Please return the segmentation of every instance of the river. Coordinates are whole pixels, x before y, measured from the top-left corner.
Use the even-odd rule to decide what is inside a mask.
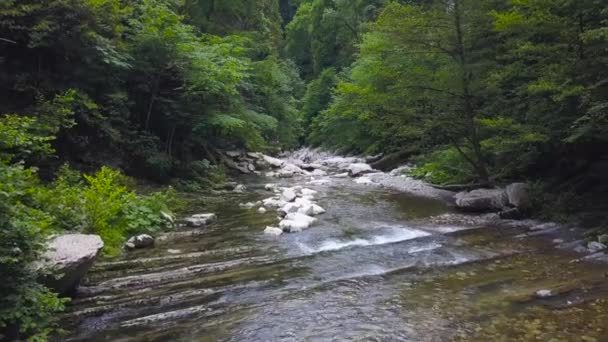
[[[68,331],[65,340],[74,341],[487,341],[581,341],[608,341],[608,288],[605,263],[578,260],[581,256],[568,249],[555,248],[556,243],[579,239],[578,231],[563,227],[532,234],[527,223],[487,220],[483,216],[457,213],[442,199],[415,195],[381,186],[355,183],[352,179],[325,177],[330,183],[308,184],[309,176],[284,179],[249,176],[241,179],[248,189],[245,193],[225,193],[202,196],[189,195],[192,213],[213,211],[218,217],[217,222],[201,230],[182,230],[157,241],[155,248],[131,252],[117,259],[99,261],[91,271],[62,318],[62,327]],[[301,185],[319,192],[314,199],[327,211],[314,226],[301,232],[276,237],[263,234],[265,226],[277,224],[276,211],[259,214],[256,208],[246,209],[238,204],[263,199],[271,195],[264,188],[265,183],[279,183],[284,186]],[[538,289],[550,289],[556,296],[540,298],[534,294]]]

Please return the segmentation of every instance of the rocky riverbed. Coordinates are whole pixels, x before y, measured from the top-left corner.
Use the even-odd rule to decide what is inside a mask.
[[[312,150],[302,150],[278,159],[256,154],[235,153],[227,156],[244,174],[238,186],[203,198],[190,194],[192,216],[179,229],[159,237],[145,248],[135,248],[119,259],[98,261],[84,280],[61,322],[70,333],[64,340],[79,341],[437,341],[539,340],[546,341],[608,341],[608,268],[602,246],[584,241],[578,228],[526,220],[504,220],[496,213],[477,213],[458,211],[454,192],[435,189],[398,171],[383,173],[372,169],[365,158],[336,156]],[[514,209],[506,193],[497,192],[502,209]],[[496,196],[483,203],[496,203]]]

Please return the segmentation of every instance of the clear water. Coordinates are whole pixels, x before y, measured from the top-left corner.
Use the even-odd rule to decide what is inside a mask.
[[[216,224],[194,232],[181,232],[166,240],[158,242],[155,248],[130,253],[117,260],[104,260],[97,263],[62,319],[62,326],[70,332],[60,340],[81,341],[473,341],[540,341],[608,340],[607,267],[603,264],[571,262],[577,255],[551,247],[552,236],[517,238],[523,229],[511,227],[462,225],[455,221],[439,224],[432,218],[451,211],[444,203],[354,183],[350,179],[338,180],[329,185],[307,186],[319,191],[316,199],[327,211],[315,226],[300,233],[271,237],[262,234],[265,226],[278,223],[273,210],[263,215],[252,209],[240,209],[238,203],[257,200],[270,196],[263,188],[264,178],[247,179],[250,193],[198,197],[190,195],[193,212],[214,212],[219,216]],[[548,299],[535,299],[532,294],[540,288],[549,288],[561,294]],[[287,185],[296,185],[297,180],[280,180]],[[571,238],[572,232],[554,232]]]

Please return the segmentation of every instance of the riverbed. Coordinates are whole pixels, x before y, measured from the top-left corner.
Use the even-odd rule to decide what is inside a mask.
[[[458,213],[442,196],[431,196],[379,184],[358,184],[351,178],[320,177],[328,182],[310,182],[310,176],[281,179],[258,175],[239,179],[248,189],[242,193],[227,192],[188,196],[191,213],[214,212],[218,218],[214,224],[200,229],[182,229],[158,239],[154,248],[130,252],[117,259],[99,261],[89,273],[62,319],[62,327],[69,332],[63,339],[71,341],[495,341],[608,341],[608,266],[604,263],[585,259],[571,249],[557,247],[580,238],[580,231],[573,227],[559,226],[543,231],[531,231],[530,226],[538,223],[496,220],[483,215]],[[270,236],[263,233],[265,226],[278,224],[277,213],[273,209],[263,214],[239,204],[259,201],[272,195],[263,187],[267,183],[277,183],[283,186],[303,186],[318,191],[315,199],[326,211],[314,226],[298,233]],[[551,296],[540,298],[535,292],[544,289],[551,290]]]

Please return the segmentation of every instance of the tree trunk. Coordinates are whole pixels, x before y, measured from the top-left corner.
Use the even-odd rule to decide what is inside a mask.
[[[473,153],[473,158],[465,158],[471,163],[482,182],[490,183],[490,178],[483,157],[478,129],[475,119],[475,109],[472,102],[471,85],[471,75],[469,71],[466,50],[464,43],[461,12],[460,4],[460,0],[454,0],[454,21],[456,32],[456,49],[460,66],[461,78],[463,94],[464,114],[466,133],[471,144],[471,148]],[[463,156],[467,155],[463,151],[460,151]]]

